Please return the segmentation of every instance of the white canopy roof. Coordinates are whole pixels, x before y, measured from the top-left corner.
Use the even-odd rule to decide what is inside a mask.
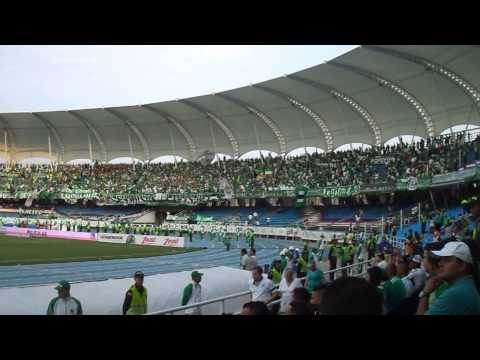
[[[480,125],[480,47],[463,45],[402,46],[362,46],[330,61],[289,75],[249,86],[209,95],[137,106],[30,113],[0,113],[0,125],[7,135],[8,158],[17,160],[49,154],[49,136],[52,158],[64,161],[90,157],[90,143],[93,158],[102,161],[132,154],[140,160],[151,160],[163,155],[176,155],[193,160],[206,150],[236,156],[252,150],[260,149],[284,153],[299,147],[314,146],[328,151],[348,143],[380,144],[398,135],[434,136],[450,126],[466,123]]]

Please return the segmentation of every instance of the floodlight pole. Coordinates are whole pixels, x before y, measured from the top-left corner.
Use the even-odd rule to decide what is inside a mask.
[[[4,151],[5,161],[7,164],[8,160],[8,146],[7,137],[7,133],[8,132],[4,131]]]
[[[52,154],[51,143],[51,138],[49,133],[48,138],[48,146],[49,156],[51,159]]]
[[[403,226],[403,209],[400,209],[400,230],[402,230]]]
[[[384,216],[382,216],[381,221],[381,239],[383,239],[384,235]]]
[[[130,154],[131,160],[132,158],[133,167],[135,170],[135,160],[133,156],[133,147],[132,142],[130,129],[127,129],[128,141],[129,142]]]
[[[88,141],[89,153],[90,161],[93,162],[93,155],[92,144],[89,130],[87,133],[88,137]]]
[[[418,221],[420,228],[421,226],[421,204],[419,201],[418,206]]]

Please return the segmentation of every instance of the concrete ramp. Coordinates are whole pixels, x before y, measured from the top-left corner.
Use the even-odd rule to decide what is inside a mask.
[[[122,306],[127,289],[133,284],[133,279],[111,279],[105,281],[73,283],[71,289],[71,295],[77,298],[82,304],[84,315],[122,315]],[[46,313],[49,302],[58,293],[54,290],[55,284],[48,285],[8,288],[0,288],[0,315],[41,315]],[[173,273],[159,274],[145,277],[144,284],[148,291],[148,311],[153,312],[181,305],[181,298],[183,289],[190,281],[190,271]],[[221,266],[197,270],[205,274],[201,283],[205,300],[241,292],[248,290],[248,282],[252,273],[242,270]],[[239,311],[244,303],[249,301],[249,295],[243,298],[227,300],[225,304],[225,312],[230,313]],[[220,303],[203,306],[203,314],[220,314]]]

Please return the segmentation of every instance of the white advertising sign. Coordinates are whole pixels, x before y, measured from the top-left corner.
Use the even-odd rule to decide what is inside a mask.
[[[140,245],[152,245],[156,246],[177,247],[185,247],[184,237],[168,236],[162,236],[140,235],[134,235],[135,239],[135,244]]]
[[[114,243],[126,243],[140,245],[149,245],[171,247],[185,247],[184,237],[166,236],[141,235],[127,234],[101,233],[97,233],[97,241],[103,242]]]
[[[97,236],[97,241],[101,242],[114,243],[121,243],[125,244],[127,239],[127,235],[123,234],[107,233],[98,233]]]

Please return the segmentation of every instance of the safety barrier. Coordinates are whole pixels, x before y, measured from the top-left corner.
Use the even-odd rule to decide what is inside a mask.
[[[147,315],[168,315],[168,314],[172,315],[175,313],[186,310],[196,308],[215,303],[221,303],[221,314],[223,314],[225,309],[225,300],[240,298],[238,297],[250,296],[250,300],[252,295],[250,291],[245,291],[243,292],[237,293],[221,297],[216,298],[209,300],[189,305],[181,306],[168,309],[152,313],[146,314]]]
[[[167,309],[160,311],[147,314],[145,315],[172,315],[179,312],[194,308],[196,308],[215,303],[220,303],[220,314],[225,314],[225,301],[242,297],[249,296],[251,301],[251,293],[252,292],[248,291],[238,293],[216,298],[209,300],[189,305],[181,306]],[[324,272],[325,275],[334,274],[334,279],[337,278],[336,274],[340,271],[345,272],[349,276],[364,276],[366,273],[368,265],[372,260],[372,259],[369,260],[338,268]],[[272,306],[279,303],[281,300],[276,300],[268,304]],[[362,269],[359,271],[355,272],[355,269]],[[307,278],[304,277],[299,280],[304,280]]]
[[[348,276],[362,277],[366,275],[367,273],[368,264],[373,260],[371,259],[369,260],[354,264],[327,271],[324,273],[325,275],[333,273],[334,281],[337,277],[336,275],[338,271],[342,271],[342,272],[346,271]],[[274,305],[280,304],[281,300],[282,299],[278,299],[271,302],[267,304],[267,306],[270,310]],[[354,270],[356,266],[358,270],[358,266],[361,266],[361,271],[356,274],[354,274]],[[301,277],[303,278],[298,278],[301,280],[306,280],[306,277]]]

